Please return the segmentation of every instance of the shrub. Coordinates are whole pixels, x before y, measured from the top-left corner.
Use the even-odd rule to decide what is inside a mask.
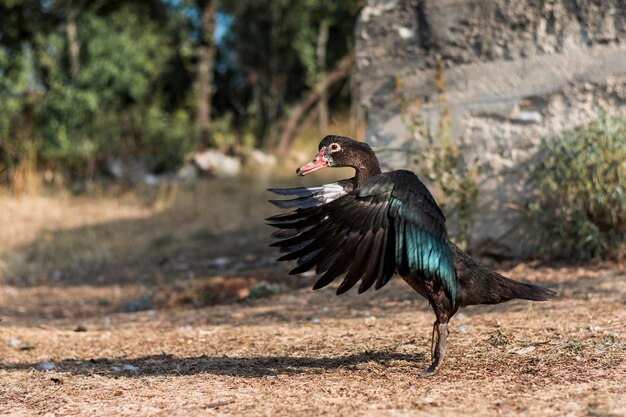
[[[170,114],[164,112],[160,106],[153,105],[147,108],[138,109],[131,113],[131,124],[140,128],[135,134],[138,153],[145,156],[148,170],[157,174],[174,171],[182,166],[185,158],[193,149],[195,142],[194,124],[188,112],[180,110]]]
[[[550,258],[571,258],[581,260],[605,258],[626,241],[626,120],[605,115],[601,115],[597,120],[583,127],[562,132],[559,136],[545,142],[540,153],[542,161],[531,167],[531,177],[537,186],[535,199],[529,206],[531,218],[538,227],[531,229],[538,231],[529,239],[540,255]]]

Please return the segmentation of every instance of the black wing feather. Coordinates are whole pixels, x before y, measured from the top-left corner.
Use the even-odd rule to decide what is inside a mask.
[[[282,190],[277,194],[298,196],[286,203],[280,202],[276,205],[289,208],[296,207],[295,211],[267,218],[268,224],[281,229],[277,236],[284,239],[273,244],[288,253],[279,260],[298,259],[298,266],[290,273],[295,274],[314,268],[317,273],[325,273],[317,281],[313,288],[318,289],[328,285],[341,275],[346,274],[337,291],[339,295],[350,289],[360,280],[359,294],[372,287],[379,289],[387,283],[396,271],[403,275],[415,273],[430,279],[438,279],[453,297],[456,291],[456,279],[445,227],[445,217],[430,193],[413,172],[400,170],[378,175],[369,179],[362,187],[325,204],[306,206],[315,193],[305,188]]]
[[[322,288],[328,285],[338,277],[344,274],[350,266],[357,247],[356,242],[353,240],[350,246],[349,246],[335,258],[335,260],[326,273],[317,281],[313,287],[314,290]]]
[[[375,233],[372,239],[372,245],[369,258],[367,261],[367,265],[358,290],[359,294],[366,291],[375,283],[376,279],[381,272],[381,267],[384,266],[383,258],[385,254],[385,239],[386,233],[383,229],[379,229]]]
[[[355,285],[361,278],[365,272],[370,254],[372,244],[372,240],[370,236],[367,236],[360,238],[357,244],[357,256],[350,265],[350,268],[343,281],[337,289],[337,295],[343,294]]]

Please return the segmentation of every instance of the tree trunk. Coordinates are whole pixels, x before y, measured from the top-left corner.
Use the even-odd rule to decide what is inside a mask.
[[[264,149],[270,148],[278,135],[280,131],[278,122],[280,119],[284,105],[286,82],[287,76],[282,71],[279,47],[280,43],[279,39],[281,22],[284,17],[285,8],[276,1],[269,2],[271,23],[269,31],[267,62],[267,70],[262,78],[264,87],[263,100],[263,110],[266,117],[265,121],[264,134],[260,139],[259,145]]]
[[[80,46],[78,39],[77,32],[76,19],[78,15],[78,10],[73,7],[67,12],[66,32],[68,44],[70,63],[70,68],[72,80],[76,83],[80,70],[80,62],[79,58]]]
[[[307,114],[311,109],[324,95],[328,96],[328,89],[340,81],[345,79],[349,75],[353,60],[353,53],[349,53],[338,62],[335,69],[326,76],[323,82],[319,83],[294,107],[287,120],[280,138],[278,149],[278,155],[283,156],[286,154],[296,137],[295,132],[297,132],[298,124]]]
[[[197,95],[197,113],[196,120],[198,132],[199,143],[212,145],[210,141],[211,117],[211,104],[213,93],[213,71],[216,47],[214,40],[215,22],[215,17],[217,5],[217,0],[199,1],[201,20],[199,50],[199,54],[196,83]]]
[[[320,25],[317,44],[316,55],[317,78],[316,82],[321,85],[323,85],[326,75],[326,55],[329,32],[329,20],[323,19]],[[319,122],[319,130],[322,135],[326,134],[328,127],[329,119],[328,102],[324,91],[320,91],[320,99],[318,104]]]

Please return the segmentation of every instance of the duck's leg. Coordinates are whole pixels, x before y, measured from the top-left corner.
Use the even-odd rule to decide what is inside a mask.
[[[431,358],[434,357],[435,353],[435,346],[436,346],[435,342],[438,338],[438,326],[439,322],[435,321],[433,325],[433,328],[431,338]]]
[[[436,321],[433,328],[433,339],[430,344],[434,343],[434,349],[432,349],[432,362],[426,371],[420,373],[419,376],[426,377],[436,374],[443,364],[447,349],[447,345],[448,327],[447,322],[443,323]],[[435,334],[436,336],[436,342],[435,339]]]

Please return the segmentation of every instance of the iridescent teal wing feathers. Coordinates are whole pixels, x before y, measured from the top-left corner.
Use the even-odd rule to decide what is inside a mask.
[[[417,273],[442,284],[453,302],[456,298],[456,274],[453,261],[453,256],[448,243],[447,234],[445,226],[445,217],[428,190],[415,174],[406,170],[398,170],[372,178],[359,191],[359,195],[366,196],[391,190],[390,194],[388,215],[390,219],[390,227],[394,227],[395,247],[395,257],[397,272],[404,276]]]

